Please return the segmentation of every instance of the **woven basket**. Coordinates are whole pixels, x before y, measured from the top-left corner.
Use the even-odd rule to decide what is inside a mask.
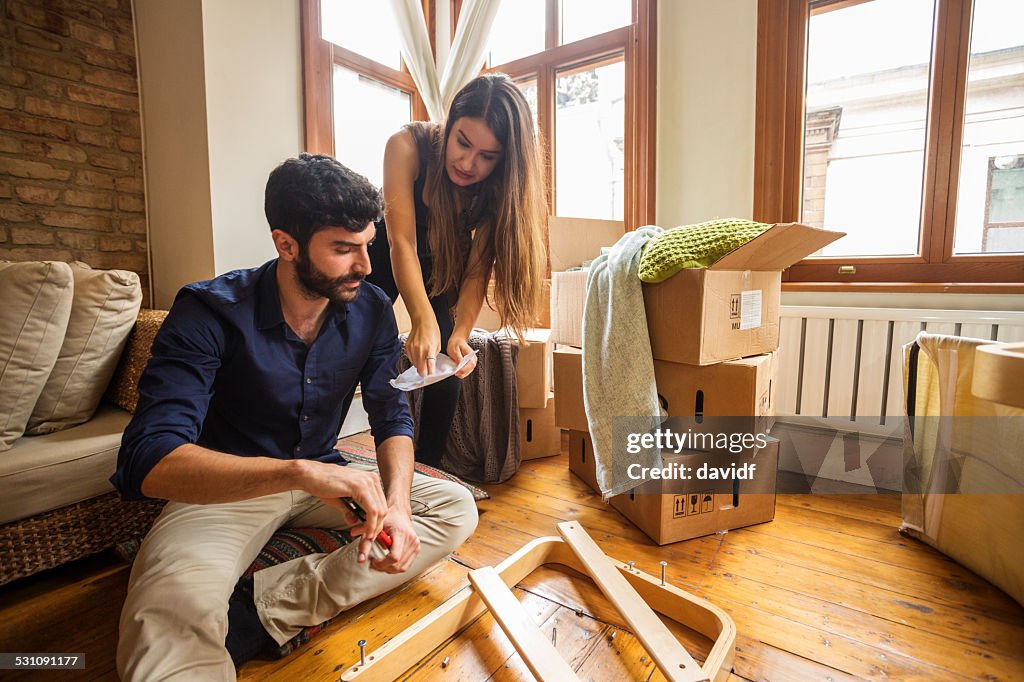
[[[0,585],[22,577],[100,552],[122,542],[145,535],[165,503],[162,499],[134,502],[121,501],[118,493],[112,492],[91,499],[0,526]]]

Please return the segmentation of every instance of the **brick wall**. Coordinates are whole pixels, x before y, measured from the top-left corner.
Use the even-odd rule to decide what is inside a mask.
[[[135,45],[130,0],[0,0],[0,239],[0,260],[80,260],[98,268],[125,268],[141,274],[147,302],[149,286]]]

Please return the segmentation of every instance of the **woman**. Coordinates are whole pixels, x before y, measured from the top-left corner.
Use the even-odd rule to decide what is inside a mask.
[[[434,372],[437,355],[443,352],[458,363],[471,349],[467,341],[485,299],[489,278],[495,276],[494,304],[504,326],[520,332],[532,324],[538,308],[545,265],[542,231],[547,211],[543,190],[542,169],[532,117],[527,101],[506,75],[489,73],[473,80],[455,96],[445,123],[410,123],[388,140],[384,160],[385,217],[371,250],[372,272],[368,279],[394,298],[400,293],[413,323],[404,351],[423,377]],[[461,382],[475,367],[475,357],[454,377],[425,388],[416,451],[418,460],[435,465],[440,461],[457,404]]]

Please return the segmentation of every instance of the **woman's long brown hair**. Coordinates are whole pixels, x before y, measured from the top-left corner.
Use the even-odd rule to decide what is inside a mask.
[[[509,77],[503,74],[486,74],[476,78],[460,90],[454,99],[441,135],[436,139],[435,156],[427,181],[427,193],[430,205],[429,239],[434,268],[429,284],[432,296],[459,289],[467,277],[481,274],[486,281],[492,273],[495,279],[494,306],[500,316],[502,325],[511,329],[517,334],[534,325],[541,301],[542,283],[546,267],[543,233],[547,213],[541,158],[529,105]],[[447,173],[446,152],[448,140],[455,122],[466,116],[484,120],[503,148],[503,157],[489,176],[479,184],[471,218],[475,218],[476,240],[482,239],[479,257],[468,263],[467,240],[458,236],[459,222],[455,187]]]

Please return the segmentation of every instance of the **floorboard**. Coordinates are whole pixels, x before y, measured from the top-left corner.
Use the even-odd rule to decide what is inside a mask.
[[[525,462],[517,475],[505,484],[485,486],[492,497],[480,503],[480,524],[471,539],[444,562],[396,590],[340,615],[321,635],[285,659],[252,661],[239,672],[241,681],[334,680],[358,659],[357,640],[367,639],[369,652],[467,586],[469,569],[497,563],[534,537],[557,534],[556,523],[572,519],[584,525],[608,555],[656,575],[661,560],[668,561],[668,580],[723,607],[735,619],[738,631],[735,661],[730,682],[834,680],[1024,680],[1024,609],[986,581],[922,543],[899,535],[900,503],[898,495],[779,495],[775,522],[659,547],[568,472],[565,455]],[[0,587],[0,651],[85,653],[88,668],[61,677],[81,680],[113,680],[118,615],[127,584],[128,567],[111,554],[103,554]],[[546,636],[557,629],[556,648],[585,680],[663,679],[621,617],[588,578],[572,572],[543,567],[513,590]],[[412,661],[402,680],[505,681],[531,680],[528,669],[493,619],[486,614],[420,661]],[[688,628],[669,625],[698,661],[705,657],[711,642]],[[3,672],[3,680],[48,679],[46,673]],[[372,449],[372,440],[362,433],[349,441]]]

